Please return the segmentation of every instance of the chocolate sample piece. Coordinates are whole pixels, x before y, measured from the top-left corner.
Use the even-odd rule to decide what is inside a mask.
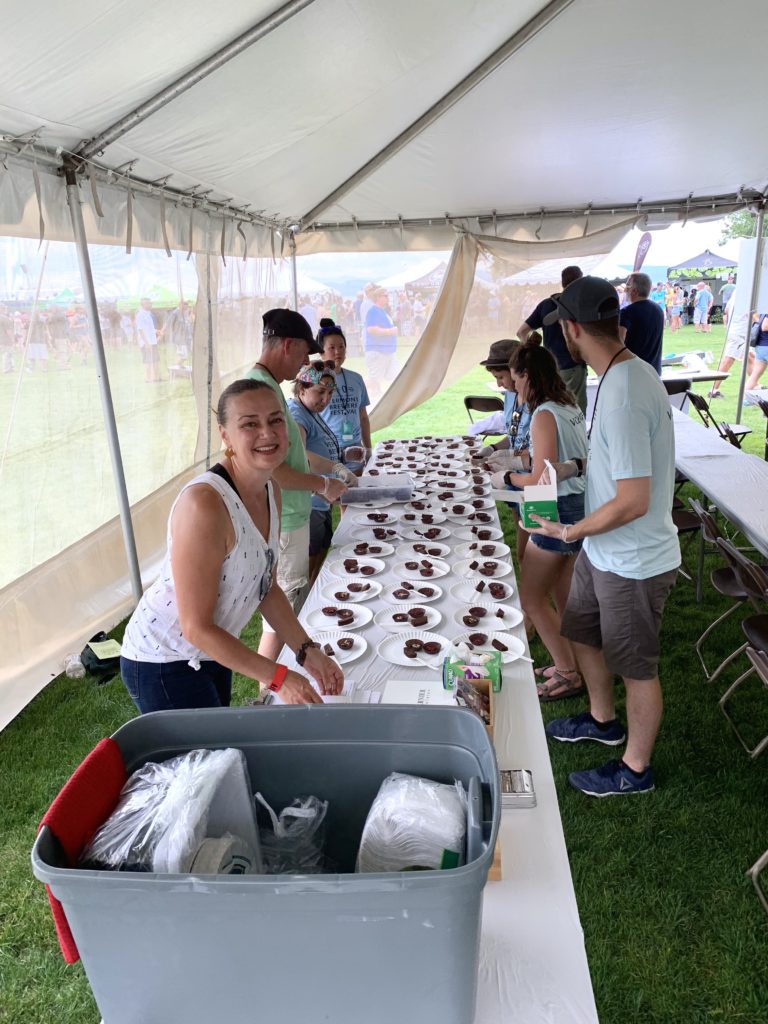
[[[434,547],[427,549],[427,553],[433,556],[440,556],[442,553],[442,549]]]
[[[439,528],[432,527],[424,533],[424,537],[431,540],[439,537],[441,532]]]
[[[325,643],[323,647],[323,651],[327,656],[332,657],[334,654],[334,649],[330,643]]]
[[[425,609],[415,606],[408,610],[408,615],[412,618],[423,615],[427,614]]]
[[[496,551],[495,544],[485,544],[480,547],[480,554],[483,556],[493,556]]]
[[[431,578],[434,574],[434,570],[430,567],[424,567],[419,569],[419,573],[421,577],[427,578]]]
[[[462,621],[466,626],[471,627],[476,627],[479,623],[479,619],[471,615],[467,614],[462,617]]]
[[[348,586],[348,590],[354,593],[364,592],[370,589],[370,584],[359,582],[351,582]]]
[[[350,601],[350,593],[345,591],[340,592],[335,592],[334,595],[335,598],[340,601]]]
[[[367,518],[374,522],[378,523],[382,523],[386,521],[388,517],[386,513],[368,513]]]
[[[376,570],[374,566],[368,565],[364,565],[360,568],[360,572],[364,575],[371,575],[375,574]]]
[[[434,588],[430,587],[419,587],[416,591],[424,597],[432,597],[435,593]]]
[[[492,596],[496,599],[501,599],[505,597],[506,591],[504,584],[496,582],[489,585],[489,589]]]
[[[346,651],[351,650],[354,644],[354,639],[350,637],[342,637],[337,641],[338,647],[342,650]]]
[[[478,593],[484,591],[486,586],[485,582],[482,580],[476,584],[475,589]],[[490,593],[493,593],[492,589]],[[351,585],[350,588],[351,590]]]
[[[325,606],[322,610],[323,615],[330,617],[336,617],[339,613],[339,609],[334,606]]]
[[[416,571],[419,567],[419,563],[415,561],[408,561],[403,564],[405,568],[410,571]]]
[[[426,625],[428,621],[428,618],[425,614],[420,616],[411,618],[411,626],[418,628],[420,628]]]
[[[505,644],[498,639],[494,638],[492,641],[492,646],[497,650],[501,652],[507,652],[508,648]]]
[[[405,623],[409,621],[409,617],[407,613],[399,612],[392,614],[393,622],[400,623]]]
[[[488,639],[487,635],[484,633],[477,632],[479,633],[473,633],[469,635],[468,640],[469,643],[475,646],[481,646],[487,643]]]
[[[413,545],[414,551],[421,554],[427,554],[427,548],[425,544],[418,543]]]
[[[478,569],[480,564],[478,561],[474,560],[470,563],[469,567],[471,571],[472,569],[473,571]]]
[[[410,592],[403,588],[398,588],[393,591],[393,596],[398,600],[407,600],[410,596]]]
[[[368,553],[368,548],[369,546],[367,542],[362,542],[357,544],[356,544],[353,550],[355,555],[363,555]]]
[[[424,644],[423,649],[425,654],[431,655],[435,655],[440,653],[442,646],[439,642],[435,641],[429,641]]]
[[[486,615],[487,611],[484,607],[476,606],[469,608],[469,614],[474,617],[481,618]]]

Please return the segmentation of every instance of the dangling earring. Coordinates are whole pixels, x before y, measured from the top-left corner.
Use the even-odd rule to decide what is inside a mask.
[[[224,453],[227,458],[232,459],[235,453],[234,454],[234,449],[230,446],[229,446],[225,449],[225,453]]]

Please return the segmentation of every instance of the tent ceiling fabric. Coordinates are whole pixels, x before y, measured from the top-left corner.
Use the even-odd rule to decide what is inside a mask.
[[[734,0],[726,9],[716,0],[647,1],[639,7],[624,0],[574,0],[529,42],[319,218],[323,224],[484,215],[607,206],[735,193],[742,185],[762,192],[768,180],[768,142],[755,128],[763,116],[759,77],[768,13],[764,0]],[[105,149],[100,161],[115,168],[135,159],[134,175],[153,180],[170,175],[175,188],[199,187],[285,223],[297,222],[548,5],[542,0],[422,0],[418,5],[404,0],[317,0]],[[47,0],[34,5],[7,0],[0,50],[5,72],[0,102],[0,132],[17,135],[42,128],[41,143],[71,150],[98,134],[225,44],[281,7],[280,3],[188,0],[121,0],[106,6],[90,0],[70,8]],[[702,67],[716,68],[730,87],[693,95]],[[725,46],[723,31],[750,26]],[[375,232],[368,232],[365,244],[375,246]],[[692,103],[703,116],[689,118]]]

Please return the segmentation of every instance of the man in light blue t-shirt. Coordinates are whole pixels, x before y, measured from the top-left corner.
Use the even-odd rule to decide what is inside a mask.
[[[647,792],[655,787],[650,761],[664,706],[658,673],[660,623],[665,601],[675,581],[680,560],[677,532],[671,517],[675,470],[673,421],[665,389],[651,367],[624,347],[619,335],[619,300],[614,287],[598,277],[584,277],[565,288],[550,319],[560,321],[573,359],[582,358],[601,377],[592,420],[588,461],[572,460],[557,466],[558,480],[586,472],[586,518],[571,526],[539,520],[542,531],[566,542],[583,539],[560,632],[572,642],[589,691],[590,711],[553,721],[546,726],[548,737],[565,742],[593,741],[616,747],[626,742],[624,757],[595,769],[571,773],[569,783],[587,795],[602,796]],[[627,693],[627,731],[615,717],[614,675],[622,675]]]

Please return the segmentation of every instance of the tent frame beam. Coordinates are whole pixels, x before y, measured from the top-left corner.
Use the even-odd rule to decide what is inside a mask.
[[[550,0],[546,7],[537,14],[410,125],[301,218],[301,225],[314,223],[319,216],[378,169],[458,102],[498,68],[572,4],[575,0]]]
[[[74,235],[95,362],[103,416],[118,502],[121,525],[133,597],[137,604],[141,598],[143,590],[139,563],[122,458],[99,315],[77,178],[77,171],[75,163],[67,163],[65,167],[66,192]]]
[[[96,136],[82,143],[77,151],[77,155],[86,160],[102,153],[109,146],[204,79],[282,25],[311,4],[315,0],[289,0],[284,5],[212,54]]]
[[[758,312],[757,306],[760,286],[764,240],[763,236],[765,208],[761,205],[756,221],[756,241],[755,258],[749,310],[747,317],[745,348],[742,364],[735,417],[736,423],[740,423],[744,399],[749,360],[750,340],[753,313]]]

